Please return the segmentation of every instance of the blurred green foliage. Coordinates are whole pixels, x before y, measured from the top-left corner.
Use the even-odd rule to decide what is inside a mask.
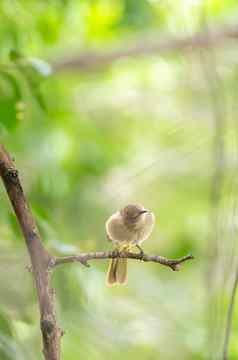
[[[185,36],[201,29],[201,19],[205,11],[208,23],[215,27],[234,24],[238,14],[238,1],[200,0],[159,1],[153,0],[58,0],[46,1],[2,0],[0,4],[0,140],[14,157],[28,198],[40,229],[45,245],[55,254],[69,254],[85,251],[111,249],[105,235],[104,222],[112,212],[130,202],[140,202],[154,211],[157,219],[154,233],[144,247],[145,251],[176,258],[192,251],[196,261],[184,265],[181,272],[173,273],[160,266],[130,262],[128,287],[108,289],[105,285],[106,262],[94,262],[89,270],[75,264],[60,268],[54,273],[58,318],[66,333],[62,341],[62,359],[67,360],[83,359],[100,360],[106,357],[115,360],[122,358],[142,360],[173,359],[221,359],[226,315],[236,266],[237,208],[237,74],[237,45],[233,43],[215,50],[216,70],[219,80],[215,96],[223,107],[225,162],[217,207],[211,200],[211,191],[214,184],[214,142],[216,111],[210,82],[204,70],[210,53],[175,53],[168,56],[157,56],[116,61],[105,69],[87,72],[54,72],[53,64],[57,60],[92,49],[105,52],[120,45],[126,47],[137,39],[159,40],[171,35]],[[0,360],[41,359],[38,310],[31,275],[24,269],[29,262],[23,240],[3,187],[1,187],[0,254]],[[237,334],[238,307],[236,305],[228,359],[236,359],[238,355]]]

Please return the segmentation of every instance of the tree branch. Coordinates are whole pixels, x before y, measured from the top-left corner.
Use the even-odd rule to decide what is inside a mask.
[[[120,48],[110,51],[104,53],[92,51],[66,58],[58,59],[60,60],[53,61],[53,69],[56,71],[91,71],[112,64],[114,61],[130,57],[136,57],[136,58],[145,56],[158,54],[159,55],[177,51],[190,51],[222,45],[226,40],[234,40],[238,38],[238,29],[237,25],[232,27],[224,27],[210,31],[209,36],[207,36],[207,30],[196,33],[190,36],[178,37],[168,37],[158,41],[150,41],[147,39],[137,41],[126,48],[124,46]],[[162,38],[161,34],[158,38]]]
[[[89,267],[88,261],[91,260],[107,259],[118,258],[118,257],[144,261],[145,262],[154,262],[169,267],[174,271],[178,271],[182,263],[188,260],[194,259],[194,257],[190,254],[178,259],[168,259],[164,257],[157,255],[150,255],[137,253],[125,252],[120,253],[116,251],[109,252],[99,252],[83,253],[78,255],[74,255],[65,257],[59,257],[55,258],[53,262],[51,262],[50,266],[53,267],[63,264],[74,262],[79,262],[85,266]]]
[[[53,290],[50,286],[50,278],[49,265],[54,259],[43,246],[38,229],[30,209],[26,201],[21,184],[19,179],[18,172],[15,167],[11,158],[2,145],[0,145],[0,175],[3,181],[14,210],[23,233],[30,257],[37,291],[39,305],[41,318],[40,322],[43,341],[43,351],[45,360],[59,360],[60,356],[60,342],[61,332],[56,323],[53,294]]]

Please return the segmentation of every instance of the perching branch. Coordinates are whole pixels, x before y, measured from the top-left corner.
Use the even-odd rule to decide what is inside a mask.
[[[154,262],[169,267],[174,271],[178,271],[182,263],[186,261],[195,258],[190,254],[178,259],[170,259],[157,255],[148,255],[144,253],[142,254],[138,253],[124,252],[120,253],[116,251],[112,251],[110,252],[103,252],[81,253],[83,254],[55,258],[53,262],[51,262],[50,266],[53,267],[63,264],[74,262],[79,262],[85,266],[89,267],[88,260],[110,259],[119,257],[121,258],[125,258],[138,260],[146,262]]]
[[[95,259],[106,259],[118,257],[125,257],[138,260],[155,262],[169,267],[176,272],[182,263],[193,258],[191,254],[178,259],[172,260],[156,255],[150,255],[134,253],[103,252],[85,253],[73,256],[61,257],[55,257],[49,254],[47,250],[43,246],[39,232],[31,211],[27,203],[20,181],[18,173],[10,156],[0,143],[0,174],[16,215],[25,239],[26,245],[31,259],[32,271],[34,277],[38,298],[40,313],[40,324],[43,342],[43,353],[46,360],[60,360],[60,339],[63,333],[57,324],[55,312],[54,299],[54,292],[51,286],[51,270],[61,264],[73,262],[79,262],[89,267],[88,261]]]
[[[232,27],[224,27],[210,31],[209,36],[207,36],[207,31],[202,31],[189,36],[179,37],[166,36],[159,34],[155,37],[159,39],[153,41],[146,39],[136,41],[131,45],[125,48],[124,46],[114,50],[106,52],[93,51],[84,53],[70,57],[61,59],[51,62],[55,71],[88,71],[97,70],[102,67],[110,65],[116,60],[118,60],[132,57],[136,58],[151,55],[163,55],[170,52],[179,51],[185,52],[190,51],[208,48],[214,46],[221,46],[225,41],[232,40],[236,40],[238,37],[238,29],[237,25]]]

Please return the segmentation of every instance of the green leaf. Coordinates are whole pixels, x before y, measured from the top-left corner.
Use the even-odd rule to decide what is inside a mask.
[[[16,127],[17,121],[15,103],[16,102],[11,99],[5,98],[0,98],[0,109],[1,117],[0,121],[8,130],[12,130]]]
[[[10,54],[10,58],[15,64],[18,70],[24,77],[33,97],[34,97],[41,109],[45,111],[47,109],[46,104],[41,92],[40,87],[41,84],[44,79],[49,76],[52,72],[51,66],[46,62],[38,58],[28,58],[24,57],[14,50],[12,50]]]
[[[14,75],[7,72],[2,71],[0,74],[0,91],[1,95],[0,100],[0,110],[1,116],[0,121],[6,129],[11,130],[15,129],[20,118],[19,114],[22,111],[19,111],[18,104],[21,103],[21,98],[22,98],[20,86],[18,82],[15,78]]]
[[[10,321],[4,312],[2,312],[4,311],[0,312],[0,333],[5,335],[6,336],[10,336],[8,337],[12,336],[12,329]]]
[[[14,62],[17,61],[22,58],[22,56],[17,50],[13,49],[11,49],[9,53],[9,56],[10,60]]]

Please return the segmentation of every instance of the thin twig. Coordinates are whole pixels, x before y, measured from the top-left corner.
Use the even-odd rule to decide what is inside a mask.
[[[125,252],[120,253],[115,251],[109,252],[98,252],[82,253],[78,255],[75,255],[63,257],[59,257],[55,258],[53,262],[51,262],[50,267],[54,267],[62,264],[74,262],[79,262],[85,266],[89,266],[88,261],[92,260],[106,259],[119,258],[117,257],[138,260],[146,262],[154,262],[169,267],[174,271],[178,271],[182,263],[188,260],[194,259],[194,257],[190,254],[178,259],[170,259],[157,255],[150,255],[137,253]]]
[[[223,350],[223,360],[228,360],[228,351],[230,335],[231,334],[232,320],[233,313],[235,302],[236,293],[238,285],[238,266],[237,269],[234,282],[234,284],[232,290],[230,303],[228,308],[226,325],[225,336]]]
[[[135,41],[126,48],[124,44],[121,48],[106,52],[100,52],[92,51],[86,52],[70,57],[61,59],[51,62],[55,71],[76,71],[78,70],[83,71],[96,70],[99,68],[112,64],[114,61],[131,57],[136,57],[136,58],[145,56],[158,54],[159,55],[181,50],[182,52],[191,51],[203,48],[208,48],[212,46],[219,46],[228,40],[233,40],[238,38],[238,26],[228,27],[229,26],[218,29],[214,29],[207,37],[207,31],[201,31],[190,36],[180,37],[175,37],[158,34],[154,37],[162,40],[151,41],[146,39]]]

